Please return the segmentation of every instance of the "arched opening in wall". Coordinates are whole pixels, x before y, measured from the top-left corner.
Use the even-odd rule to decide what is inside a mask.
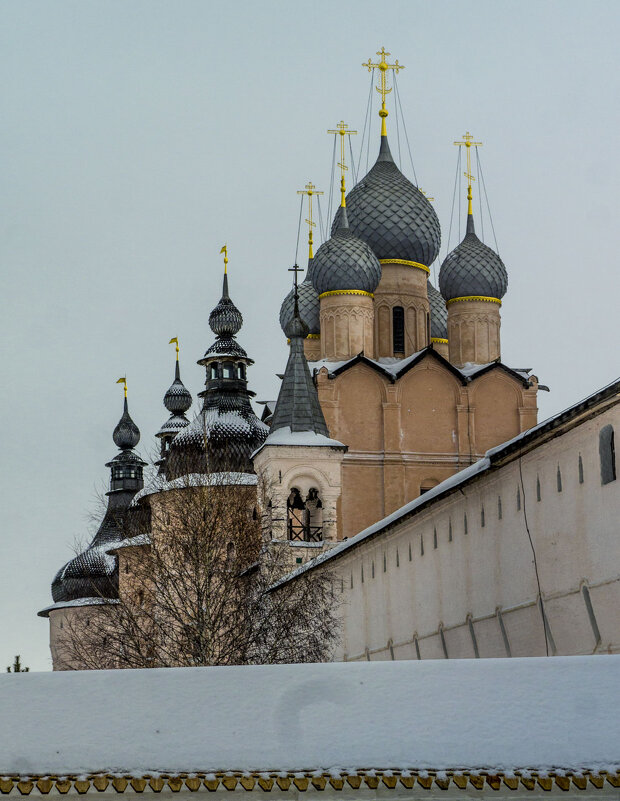
[[[218,362],[214,362],[210,364],[209,371],[209,375],[210,379],[216,379],[218,376],[219,364]]]
[[[231,362],[224,362],[223,364],[222,371],[223,377],[227,379],[235,378],[235,365]]]
[[[401,355],[404,356],[405,348],[405,336],[404,313],[404,308],[401,306],[394,306],[392,312],[393,352],[395,356]]]
[[[616,480],[617,475],[616,471],[615,450],[615,437],[613,425],[606,425],[601,430],[599,434],[599,448],[601,479],[601,484],[604,485]]]
[[[322,542],[323,514],[323,505],[317,488],[310,488],[305,500],[297,487],[292,487],[287,500],[287,531],[288,539],[292,541]]]

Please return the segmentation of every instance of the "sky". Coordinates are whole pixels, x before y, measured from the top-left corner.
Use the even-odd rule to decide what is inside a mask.
[[[539,420],[546,418],[618,377],[617,255],[620,250],[617,140],[620,118],[617,37],[620,3],[603,0],[390,2],[319,0],[308,2],[181,0],[4,0],[0,5],[0,262],[2,281],[0,414],[4,420],[0,466],[0,671],[19,653],[31,670],[49,670],[48,623],[35,614],[51,602],[50,583],[56,571],[96,530],[97,494],[107,488],[107,462],[117,453],[110,436],[122,410],[122,390],[115,379],[127,374],[130,411],[143,436],[137,451],[147,457],[155,453],[154,434],[167,417],[161,398],[174,377],[174,336],[180,338],[182,379],[195,396],[204,383],[204,369],[195,364],[213,340],[207,317],[221,294],[222,244],[228,243],[230,292],[246,321],[238,339],[255,361],[248,378],[259,399],[275,399],[287,347],[278,323],[279,306],[289,287],[297,246],[300,191],[309,180],[325,192],[322,213],[326,216],[334,139],[325,132],[342,119],[359,132],[352,144],[358,158],[371,79],[363,64],[383,46],[406,67],[396,79],[418,182],[431,195],[442,226],[441,260],[447,253],[458,149],[451,144],[468,130],[484,143],[479,152],[499,250],[509,274],[509,287],[502,309],[502,359],[511,367],[530,368],[551,391],[539,393]],[[378,96],[375,92],[369,147],[369,167],[378,153]],[[398,154],[394,93],[388,97],[388,128],[393,154]],[[401,126],[402,172],[413,177]],[[449,247],[459,243],[456,210]],[[305,262],[305,234],[302,230],[297,258]],[[485,241],[495,247],[487,217]]]

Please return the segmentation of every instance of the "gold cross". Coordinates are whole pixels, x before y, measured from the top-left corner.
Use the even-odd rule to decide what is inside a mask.
[[[343,208],[346,204],[345,197],[345,180],[344,173],[348,168],[345,161],[345,136],[356,135],[357,131],[348,129],[348,125],[342,120],[336,125],[336,130],[332,129],[327,130],[328,134],[340,134],[341,154],[341,159],[338,165],[341,169],[341,205]]]
[[[385,51],[384,47],[375,54],[381,57],[379,63],[372,63],[370,57],[367,63],[362,63],[362,67],[367,67],[369,72],[374,68],[380,69],[380,77],[381,83],[379,87],[375,87],[382,97],[382,105],[379,114],[382,120],[381,136],[386,136],[386,124],[385,120],[388,115],[385,105],[385,96],[393,90],[387,87],[387,70],[391,69],[396,73],[405,67],[396,60],[394,64],[388,64],[386,58],[390,53]]]
[[[475,179],[471,173],[471,146],[475,147],[482,146],[482,142],[473,141],[473,136],[467,131],[465,135],[463,135],[463,141],[452,143],[457,146],[465,146],[466,150],[467,165],[467,169],[464,174],[468,181],[468,215],[473,215],[472,202],[472,183]]]
[[[321,195],[325,193],[316,189],[315,185],[309,182],[306,185],[304,190],[298,190],[297,194],[308,196],[309,210],[309,216],[305,221],[309,226],[309,237],[308,241],[309,249],[309,259],[313,259],[313,233],[312,228],[316,226],[316,224],[313,219],[312,197],[315,195]]]

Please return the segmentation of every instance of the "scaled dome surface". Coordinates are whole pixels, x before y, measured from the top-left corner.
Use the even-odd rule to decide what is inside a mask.
[[[428,279],[427,284],[427,291],[430,309],[430,330],[431,338],[438,339],[448,339],[447,328],[447,310],[444,298]]]
[[[475,233],[473,217],[469,214],[465,238],[444,260],[439,273],[439,288],[445,301],[460,297],[480,296],[501,299],[507,291],[508,281],[507,271],[499,255],[481,241]]]
[[[298,285],[298,303],[299,315],[308,328],[309,334],[320,334],[320,302],[317,292],[312,283],[308,272],[306,277],[302,283]],[[294,287],[287,295],[282,303],[279,318],[281,328],[286,334],[286,329],[288,325],[292,320],[294,315]]]
[[[373,294],[381,278],[381,266],[377,257],[366,243],[352,232],[348,226],[347,209],[341,208],[334,223],[332,237],[320,246],[314,258],[311,277],[314,287],[319,295],[332,291],[355,290]]]
[[[379,259],[401,259],[429,266],[438,255],[441,237],[439,220],[432,205],[422,192],[407,179],[394,163],[386,136],[382,136],[379,156],[375,164],[364,178],[360,180],[347,196],[346,205],[351,231],[367,243]],[[339,226],[340,209],[332,225],[332,233]]]

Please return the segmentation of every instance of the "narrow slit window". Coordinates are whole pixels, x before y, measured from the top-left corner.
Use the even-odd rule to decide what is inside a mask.
[[[503,516],[502,505],[501,496],[498,496],[497,502],[498,504],[498,519],[501,520]]]
[[[404,353],[405,349],[405,337],[404,314],[404,308],[401,306],[395,306],[392,311],[393,323],[393,350],[394,354],[400,353]]]
[[[537,476],[536,487],[536,494],[537,502],[541,502],[541,486],[539,476]]]
[[[583,462],[581,454],[579,454],[578,465],[578,472],[579,484],[583,484],[584,482],[584,475]]]
[[[433,535],[433,545],[434,549],[437,549],[438,545],[437,533],[436,528],[434,528]]]
[[[521,492],[519,487],[518,486],[517,493],[517,510],[520,511],[521,509]]]
[[[616,480],[615,443],[615,437],[613,425],[606,425],[601,430],[599,434],[599,448],[601,479],[601,484],[605,485]]]
[[[421,534],[420,543],[420,552],[423,557],[424,554],[424,544],[423,537]]]
[[[465,512],[464,517],[464,534],[467,535],[468,533],[468,522],[467,515]]]
[[[452,525],[451,518],[449,519],[449,523],[448,540],[451,542],[453,539]]]
[[[556,476],[557,488],[557,490],[560,494],[562,491],[562,480],[561,471],[559,466],[558,464]]]
[[[485,527],[485,512],[484,505],[482,505],[481,508],[481,527]]]

